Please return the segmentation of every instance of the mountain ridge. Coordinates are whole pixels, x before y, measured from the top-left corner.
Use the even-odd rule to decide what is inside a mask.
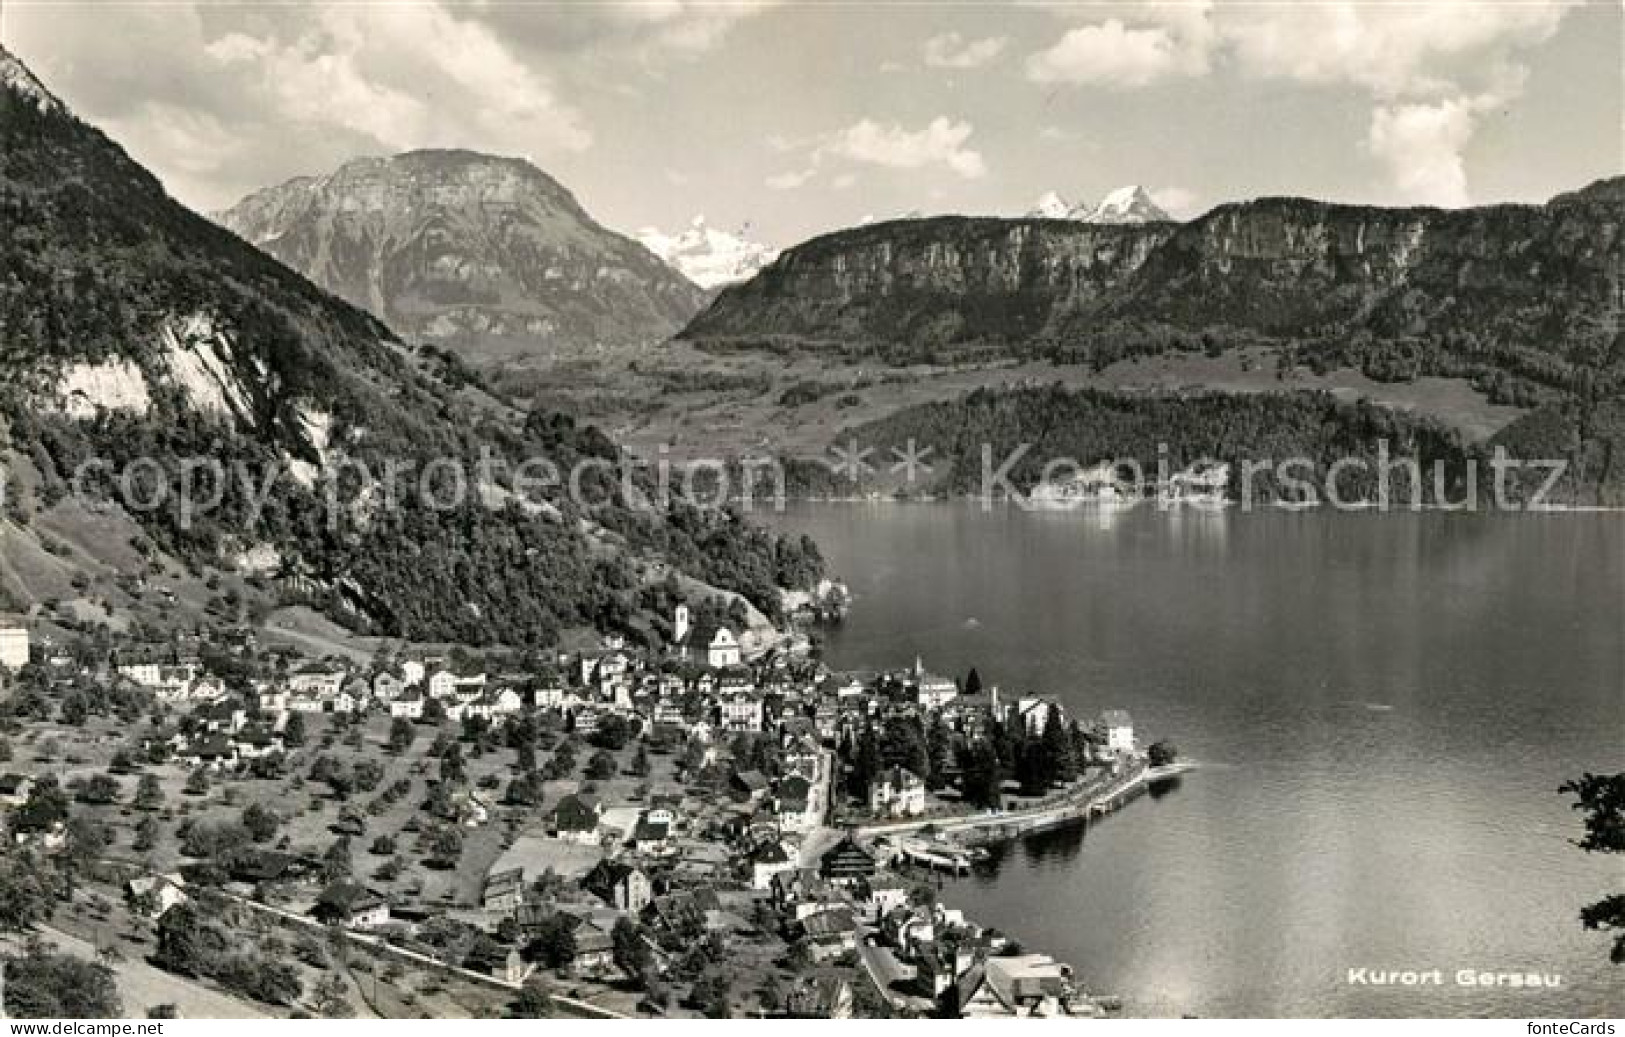
[[[1621,276],[1621,179],[1598,182],[1540,205],[1504,205],[1458,210],[1343,205],[1287,196],[1226,204],[1186,223],[1106,225],[1029,218],[947,217],[878,224],[825,234],[788,250],[752,281],[726,289],[679,336],[705,349],[730,351],[756,345],[874,355],[899,363],[964,356],[1040,357],[1097,365],[1170,349],[1223,349],[1235,344],[1278,343],[1334,366],[1345,363],[1386,379],[1432,373],[1497,380],[1513,395],[1532,385],[1571,390],[1585,369],[1617,378],[1625,364],[1625,345],[1607,331],[1607,313],[1618,306]]]
[[[321,176],[300,177],[253,192],[215,216],[217,221],[334,293],[378,315],[408,337],[453,348],[472,361],[516,360],[602,346],[635,347],[659,342],[681,326],[703,303],[706,294],[632,238],[599,225],[564,184],[525,159],[457,149],[421,149],[393,155],[356,158]]]
[[[729,515],[681,506],[646,508],[618,478],[593,479],[592,495],[566,494],[556,486],[524,492],[510,475],[525,460],[544,457],[566,473],[582,462],[614,465],[619,450],[595,429],[541,408],[522,414],[447,375],[439,351],[409,348],[379,319],[328,292],[177,201],[115,142],[59,105],[40,104],[21,63],[0,47],[0,67],[13,68],[0,92],[0,215],[9,230],[0,257],[0,466],[5,472],[0,607],[23,607],[55,597],[62,585],[111,620],[115,604],[137,608],[143,575],[185,576],[205,596],[205,575],[243,597],[211,601],[209,615],[244,616],[248,605],[312,605],[358,632],[418,640],[547,646],[574,629],[612,630],[649,641],[680,597],[716,595],[763,625],[783,607],[779,587],[814,582],[822,564],[811,542],[776,537]],[[461,465],[466,492],[446,507],[399,477],[439,464]],[[127,546],[140,563],[105,561]]]

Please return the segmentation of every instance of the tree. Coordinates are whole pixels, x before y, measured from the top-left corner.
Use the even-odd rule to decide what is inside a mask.
[[[707,1018],[722,1019],[732,1018],[732,1014],[729,999],[730,983],[727,977],[718,972],[711,972],[696,982],[691,991],[690,1000],[694,1007],[700,1010]]]
[[[775,1015],[783,1011],[785,1006],[786,994],[776,972],[769,972],[758,988],[758,998],[762,1008],[765,1012]]]
[[[123,1014],[113,970],[106,965],[89,961],[64,953],[52,953],[34,945],[23,956],[4,962],[4,1007],[7,1015],[16,1018],[117,1018]]]
[[[388,738],[388,746],[391,751],[398,754],[406,751],[413,743],[416,737],[415,725],[408,719],[404,717],[395,717],[391,722]]]
[[[983,680],[977,669],[973,666],[967,674],[964,684],[964,695],[973,696],[981,694],[983,687]]]
[[[629,767],[629,773],[636,777],[647,777],[651,771],[651,764],[645,747],[640,744]]]
[[[1583,813],[1585,834],[1576,844],[1583,852],[1592,853],[1625,854],[1625,772],[1612,775],[1586,774],[1561,786],[1560,792],[1572,794],[1576,799],[1573,808]],[[1581,908],[1581,924],[1587,929],[1614,933],[1610,958],[1616,964],[1625,964],[1625,893],[1618,893]]]
[[[553,1002],[545,988],[537,978],[531,978],[526,981],[518,995],[510,1006],[509,1012],[513,1018],[524,1019],[539,1019],[552,1017],[553,1011]]]
[[[962,752],[961,771],[961,791],[966,801],[978,807],[997,807],[1001,805],[1001,776],[1000,761],[994,745],[984,737],[975,740]]]
[[[463,852],[463,835],[459,828],[448,825],[440,825],[431,837],[429,843],[429,851],[430,863],[436,867],[447,868],[455,867]]]
[[[542,963],[549,968],[560,969],[567,967],[576,959],[577,948],[574,930],[575,922],[561,911],[546,918],[538,927],[536,935],[525,952],[527,956]]]
[[[1170,765],[1177,759],[1178,753],[1177,747],[1171,741],[1164,740],[1153,743],[1148,750],[1148,757],[1151,767],[1162,767]]]
[[[346,835],[338,837],[325,853],[322,865],[322,876],[324,881],[331,882],[348,878],[353,874],[353,861],[350,837]]]
[[[280,825],[280,820],[274,812],[258,803],[253,803],[244,809],[241,820],[244,827],[249,833],[254,842],[261,843],[269,842],[275,835]]]
[[[207,793],[210,786],[210,780],[208,770],[201,766],[190,773],[184,788],[184,792],[189,795],[199,796]]]
[[[638,926],[630,917],[622,916],[616,923],[612,931],[612,951],[615,964],[631,979],[638,982],[652,963],[653,956]]]
[[[211,975],[228,953],[229,947],[223,932],[210,921],[195,900],[177,903],[161,916],[158,923],[157,942],[154,960],[161,968],[187,976],[204,977]]]
[[[604,780],[614,777],[618,769],[615,757],[607,751],[600,750],[591,757],[584,773],[586,778],[593,780]]]
[[[14,812],[12,819],[12,827],[19,832],[37,832],[50,830],[67,819],[69,812],[69,800],[55,775],[47,774],[37,778],[25,803]]]
[[[56,884],[43,865],[30,854],[19,852],[0,857],[0,931],[23,932],[31,930],[48,919],[53,911],[56,894]]]
[[[379,856],[390,856],[397,852],[397,844],[393,837],[386,835],[379,835],[374,840],[369,850],[371,854]]]
[[[318,983],[312,994],[314,1007],[326,1019],[348,1018],[354,1015],[355,1010],[348,997],[349,988],[342,976],[330,971]]]
[[[1039,775],[1045,786],[1070,783],[1077,778],[1078,766],[1072,741],[1059,706],[1053,703],[1048,708],[1043,730],[1039,739]]]
[[[283,728],[283,736],[284,744],[291,748],[301,747],[305,744],[307,737],[307,726],[303,712],[292,712]]]
[[[164,800],[164,793],[158,778],[152,774],[144,774],[139,781],[133,801],[134,808],[145,811],[156,811],[162,807]]]
[[[160,831],[159,824],[151,815],[142,817],[136,826],[132,848],[139,853],[146,853],[155,848]]]
[[[78,796],[81,802],[94,805],[106,805],[116,802],[120,793],[119,783],[108,774],[97,774],[90,777],[79,789]]]

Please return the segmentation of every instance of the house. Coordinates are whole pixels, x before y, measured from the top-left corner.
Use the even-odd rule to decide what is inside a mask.
[[[623,862],[605,860],[598,863],[582,880],[583,887],[618,910],[635,915],[640,914],[653,900],[652,886],[648,877],[641,869]]]
[[[134,911],[150,919],[159,918],[170,908],[189,899],[183,888],[184,880],[177,875],[144,875],[131,879],[125,886],[126,900]]]
[[[16,670],[26,666],[30,659],[30,636],[28,627],[11,623],[0,626],[0,667]]]
[[[676,892],[653,898],[642,913],[642,921],[652,929],[678,937],[688,938],[703,932],[706,927],[706,912],[721,908],[714,890],[704,887],[693,890]]]
[[[633,846],[639,853],[654,854],[662,853],[667,849],[670,830],[669,822],[653,820],[645,811],[637,821],[632,837]]]
[[[737,666],[742,662],[742,648],[734,631],[726,625],[710,620],[693,623],[687,606],[679,605],[675,614],[673,640],[681,658],[704,662],[708,666],[715,669]]]
[[[751,802],[758,800],[765,795],[769,787],[768,779],[760,771],[754,770],[734,771],[731,780],[731,784],[735,791],[741,793]]]
[[[909,888],[902,881],[892,878],[874,877],[857,882],[854,891],[858,903],[868,918],[877,922],[908,902]]]
[[[536,688],[533,698],[535,706],[539,709],[563,709],[566,703],[566,690],[561,685],[549,684]]]
[[[0,804],[12,807],[19,807],[27,803],[35,783],[33,776],[14,773],[0,774]]]
[[[1132,753],[1135,749],[1135,737],[1132,719],[1125,710],[1106,710],[1101,717],[1101,725],[1105,738],[1106,747],[1108,751],[1120,753]]]
[[[839,842],[820,857],[819,871],[821,876],[835,885],[850,886],[860,881],[873,878],[877,870],[876,858],[858,843],[852,834],[848,833]]]
[[[597,845],[600,840],[599,826],[603,810],[601,803],[594,797],[571,793],[562,798],[553,812],[553,828],[555,836],[561,839],[586,845]]]
[[[763,701],[749,692],[739,691],[722,699],[720,705],[721,726],[726,731],[734,732],[745,731],[757,731],[762,728],[763,716]]]
[[[311,914],[325,924],[337,924],[354,929],[374,929],[390,922],[389,904],[381,894],[352,881],[341,881],[324,888]]]
[[[769,889],[775,876],[781,873],[795,870],[797,866],[795,858],[787,852],[783,844],[774,838],[763,842],[756,847],[749,856],[752,888],[756,890],[765,890]]]
[[[414,720],[420,719],[423,715],[425,704],[424,694],[414,688],[404,692],[389,702],[389,710],[392,717]]]
[[[923,709],[932,710],[939,709],[957,696],[959,692],[958,687],[952,679],[927,673],[924,668],[923,662],[918,656],[907,683],[913,690],[917,704]]]
[[[332,698],[338,694],[348,676],[343,669],[312,665],[299,669],[288,677],[287,684],[291,692],[296,694],[307,693],[322,699]]]
[[[786,1014],[789,1018],[844,1020],[853,1018],[854,996],[850,983],[839,973],[827,972],[812,974],[799,978],[786,996],[785,1005]]]
[[[609,932],[591,920],[574,914],[567,914],[566,917],[577,919],[574,930],[575,956],[570,965],[570,970],[577,975],[596,975],[609,972],[614,969],[613,940]]]
[[[781,824],[792,830],[804,829],[814,824],[817,819],[812,809],[812,787],[810,781],[798,774],[793,774],[779,781],[775,795],[775,808]]]
[[[645,814],[649,820],[655,822],[669,826],[676,826],[680,815],[680,803],[678,797],[671,795],[656,795],[651,801]]]
[[[382,701],[390,702],[400,695],[406,689],[406,683],[401,675],[388,669],[382,669],[374,676],[371,687],[374,696]]]
[[[778,873],[773,877],[770,887],[773,902],[781,911],[790,913],[795,921],[825,910],[837,895],[834,887],[819,876],[816,869],[797,869]]]
[[[438,699],[444,699],[453,695],[457,682],[457,677],[448,670],[438,669],[428,675],[426,679],[426,692],[429,698]]]
[[[524,903],[526,890],[522,867],[488,874],[485,880],[482,895],[482,906],[487,911],[503,913],[512,913]]]
[[[989,957],[980,965],[970,969],[956,991],[957,1015],[964,1018],[1034,1017],[1055,1017],[1066,1013],[1073,988],[1070,968],[1041,953],[1009,957]]]
[[[600,719],[599,711],[589,706],[582,706],[574,711],[571,715],[571,728],[575,733],[585,736],[589,736],[597,731]]]
[[[477,942],[464,961],[462,967],[512,985],[520,984],[534,971],[535,965],[525,960],[518,950],[506,947],[488,939]]]
[[[1035,735],[1042,734],[1048,723],[1052,711],[1064,719],[1064,710],[1053,698],[1033,696],[1019,698],[1014,707],[1028,732]]]
[[[257,698],[259,710],[263,713],[277,714],[288,711],[290,697],[286,687],[272,686],[259,691]]]
[[[799,921],[797,927],[816,960],[825,960],[856,948],[856,934],[857,924],[852,911],[845,907],[834,907],[807,916]]]
[[[895,766],[883,771],[870,781],[868,799],[869,809],[875,816],[890,817],[913,817],[925,811],[925,790],[923,780],[904,767]]]

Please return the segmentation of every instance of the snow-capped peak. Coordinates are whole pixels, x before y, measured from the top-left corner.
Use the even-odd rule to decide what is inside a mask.
[[[1169,215],[1154,202],[1149,193],[1140,185],[1131,185],[1112,190],[1083,218],[1091,223],[1121,224],[1169,221]]]
[[[729,233],[710,226],[703,214],[694,216],[687,228],[672,236],[655,227],[645,227],[636,234],[636,239],[658,257],[700,287],[709,289],[751,278],[776,258],[778,251],[772,247],[749,240],[743,232]]]
[[[1066,219],[1072,212],[1072,206],[1059,194],[1053,190],[1045,193],[1037,200],[1027,214],[1031,218]]]
[[[45,113],[62,110],[62,105],[38,80],[23,63],[0,45],[0,86],[29,100],[40,112]]]

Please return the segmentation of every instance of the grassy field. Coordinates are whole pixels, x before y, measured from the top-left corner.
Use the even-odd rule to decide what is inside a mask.
[[[603,358],[595,367],[564,368],[536,381],[541,400],[567,407],[604,426],[613,437],[649,457],[663,455],[675,460],[764,452],[801,457],[822,457],[842,429],[881,418],[909,406],[956,398],[977,388],[1016,388],[1048,385],[1130,391],[1202,388],[1239,393],[1319,389],[1433,415],[1475,441],[1486,438],[1524,413],[1516,408],[1492,404],[1463,380],[1427,377],[1406,383],[1378,383],[1351,369],[1318,376],[1303,367],[1277,378],[1277,352],[1266,347],[1232,350],[1218,357],[1182,352],[1117,362],[1098,372],[1087,367],[1006,361],[949,368],[921,366],[902,368],[850,363],[829,354],[745,352],[722,355],[705,353],[684,342],[668,342],[654,355]]]

